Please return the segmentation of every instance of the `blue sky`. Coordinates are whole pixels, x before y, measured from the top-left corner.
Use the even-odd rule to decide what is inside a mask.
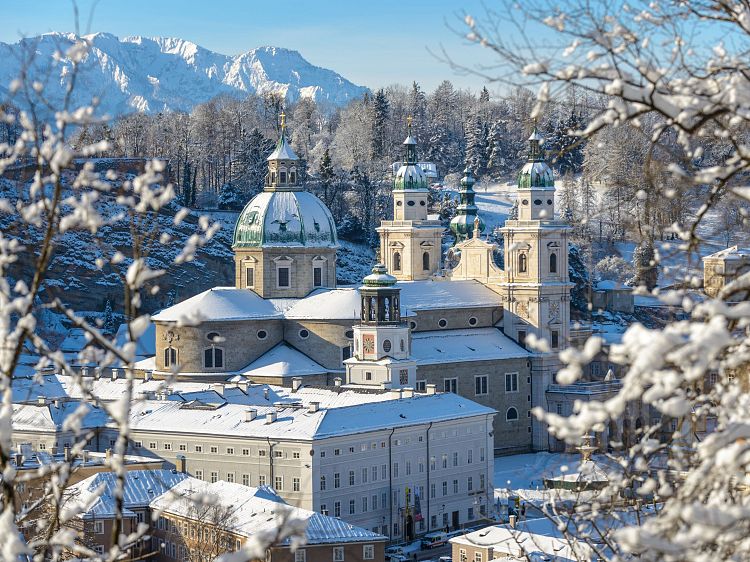
[[[465,64],[492,63],[492,57],[482,49],[469,44],[448,27],[460,30],[464,12],[479,17],[485,11],[481,0],[450,1],[446,0],[288,0],[282,1],[232,0],[106,0],[78,0],[81,31],[105,31],[117,35],[174,36],[190,40],[208,49],[225,54],[236,54],[264,44],[296,49],[313,64],[335,70],[353,82],[373,88],[395,83],[408,84],[415,80],[429,91],[447,77],[457,86],[477,90],[485,84],[477,77],[459,74],[429,52],[438,53],[443,46],[454,60]],[[51,31],[74,31],[73,3],[61,0],[2,0],[4,21],[0,29],[0,42],[15,42],[22,36],[29,36]],[[92,4],[95,8],[91,27],[86,27]]]

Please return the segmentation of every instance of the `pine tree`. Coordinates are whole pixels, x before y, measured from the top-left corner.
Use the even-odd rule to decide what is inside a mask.
[[[322,191],[324,204],[331,205],[333,183],[335,178],[335,174],[329,150],[330,149],[326,148],[322,158],[318,173],[320,181],[320,186]]]
[[[517,198],[514,202],[512,207],[508,215],[507,219],[510,220],[518,220],[519,212],[519,207]]]
[[[371,105],[372,117],[372,159],[378,160],[384,157],[386,152],[386,144],[387,138],[386,136],[387,124],[389,116],[389,103],[383,88],[376,92]]]
[[[482,176],[487,172],[487,129],[479,116],[476,116],[467,128],[466,143],[466,164],[478,178]]]
[[[244,201],[241,194],[235,185],[230,182],[228,182],[220,188],[218,199],[218,208],[222,210],[238,210],[242,209]]]
[[[264,185],[267,168],[266,158],[273,148],[273,142],[266,138],[256,126],[244,140],[241,147],[238,151],[233,168],[232,181],[238,188],[242,196],[243,200],[247,200],[262,190]]]
[[[571,243],[568,250],[568,267],[569,279],[575,285],[571,290],[571,309],[581,312],[586,312],[588,309],[588,299],[587,295],[590,283],[590,277],[580,248],[576,245]]]
[[[644,241],[635,248],[633,255],[633,259],[634,277],[627,283],[635,287],[644,286],[650,291],[654,289],[658,281],[658,271],[653,244],[649,241]]]
[[[112,307],[111,302],[108,298],[105,304],[103,324],[102,325],[103,332],[108,335],[114,335],[116,327]]]
[[[487,168],[487,173],[490,177],[495,180],[505,177],[511,173],[511,165],[515,164],[515,150],[511,151],[509,143],[507,121],[502,118],[492,123],[489,129],[487,140],[487,153],[488,157]]]

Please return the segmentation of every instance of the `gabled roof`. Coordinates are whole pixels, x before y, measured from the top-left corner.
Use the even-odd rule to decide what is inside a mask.
[[[231,287],[217,287],[198,294],[169,308],[163,310],[153,316],[152,320],[163,322],[175,322],[188,325],[197,324],[207,321],[224,321],[258,319],[281,318],[282,315],[272,302],[261,297],[253,291]]]
[[[256,376],[292,377],[325,374],[328,370],[304,354],[285,343],[280,343],[247,366],[241,370],[245,376],[252,377]]]
[[[709,259],[720,259],[731,260],[750,259],[750,249],[742,248],[736,245],[731,247],[723,249],[712,254],[703,257],[704,260]]]

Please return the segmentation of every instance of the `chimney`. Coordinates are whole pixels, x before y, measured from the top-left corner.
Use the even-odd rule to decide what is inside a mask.
[[[88,377],[89,375],[89,371],[88,367],[85,367],[85,366],[81,368],[81,375],[84,377]]]
[[[341,387],[342,383],[342,378],[340,377],[335,377],[334,380],[334,385],[337,387]]]
[[[64,449],[64,461],[67,462],[65,463],[70,462],[70,448],[69,446],[65,446]]]
[[[179,455],[177,456],[178,466],[178,471],[181,473],[186,473],[186,457],[183,455]]]
[[[113,381],[118,379],[118,369],[114,368],[113,368],[111,372],[111,380],[113,380]]]
[[[107,464],[109,464],[111,461],[112,452],[111,448],[107,448],[105,452],[105,459]]]
[[[293,393],[297,392],[300,388],[302,384],[302,378],[298,377],[294,377],[293,379],[292,377],[292,391]]]
[[[24,461],[23,456],[21,453],[15,453],[14,457],[16,466],[17,468],[22,466]]]
[[[405,398],[413,398],[414,394],[414,389],[411,387],[404,387],[402,390],[402,397]]]
[[[509,526],[512,528],[516,528],[517,518],[517,516],[513,514],[509,515]]]
[[[152,373],[150,371],[146,371],[144,374],[144,381],[146,382],[150,381],[152,377]]]
[[[269,399],[269,391],[268,387],[265,387],[264,390],[264,399],[267,400]]]
[[[94,372],[94,376],[96,380],[99,380],[101,376],[101,369],[100,367],[96,367]]]
[[[428,395],[432,395],[436,394],[436,385],[434,384],[426,384],[426,392]]]
[[[37,399],[37,404],[40,406],[44,406],[47,404],[46,397],[42,396],[38,396]]]
[[[53,402],[55,408],[59,409],[61,404],[61,402],[59,398],[55,398]]]
[[[247,393],[249,385],[247,381],[242,381],[237,383],[237,388],[238,388],[245,393]]]
[[[214,383],[213,386],[213,390],[218,394],[223,396],[224,392],[224,384],[222,383]]]
[[[255,409],[249,409],[245,411],[245,421],[248,422],[253,421],[257,416],[257,410]]]
[[[277,416],[275,412],[268,412],[270,413],[266,413],[266,424],[271,424],[276,421]]]
[[[82,452],[82,463],[85,465],[88,461],[88,452],[85,448]]]
[[[390,391],[391,399],[400,399],[402,395],[402,390],[399,388],[392,388]]]
[[[309,403],[308,410],[309,413],[314,413],[319,411],[320,407],[320,402],[314,401],[313,401]]]

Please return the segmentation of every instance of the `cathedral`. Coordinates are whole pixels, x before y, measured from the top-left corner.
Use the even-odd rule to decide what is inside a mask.
[[[552,171],[543,158],[542,139],[535,129],[529,139],[529,159],[518,175],[518,219],[507,220],[503,228],[505,266],[502,270],[492,258],[497,246],[481,236],[485,226],[474,203],[473,176],[467,168],[461,181],[460,202],[450,227],[457,243],[443,255],[444,224],[428,216],[428,179],[418,162],[418,146],[410,128],[403,146],[403,161],[393,181],[393,220],[382,221],[377,230],[380,240],[380,261],[358,287],[336,285],[337,230],[332,215],[323,203],[300,184],[299,159],[289,144],[284,129],[270,157],[264,190],[247,203],[237,220],[233,240],[235,285],[207,290],[154,315],[157,355],[140,366],[152,376],[161,377],[176,372],[181,380],[245,381],[293,386],[345,387],[364,391],[453,392],[496,410],[492,434],[496,454],[561,447],[531,415],[532,407],[550,408],[559,351],[571,343],[570,284],[568,276],[568,224],[555,218],[555,189]],[[545,342],[527,349],[528,337]]]

